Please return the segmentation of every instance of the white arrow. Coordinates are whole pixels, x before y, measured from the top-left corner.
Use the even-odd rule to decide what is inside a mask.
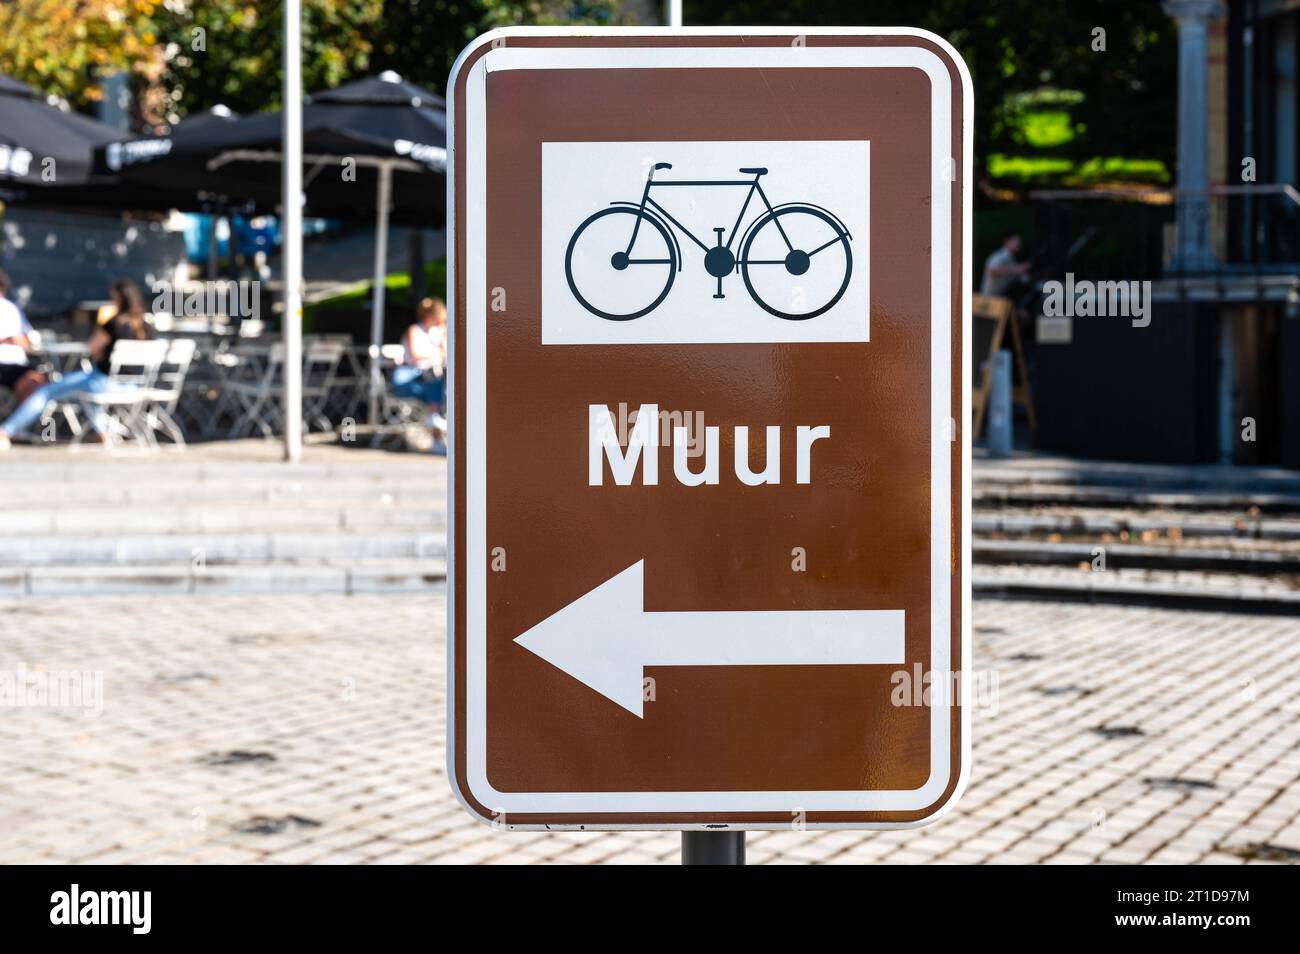
[[[639,561],[523,633],[514,641],[639,717],[643,717],[643,669],[648,666],[799,665],[848,665],[901,664],[904,660],[904,610],[824,610],[685,612],[645,612],[643,561]]]

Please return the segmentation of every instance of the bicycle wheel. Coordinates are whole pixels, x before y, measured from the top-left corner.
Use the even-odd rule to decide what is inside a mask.
[[[787,320],[807,320],[821,315],[837,304],[847,289],[852,270],[852,256],[848,234],[831,215],[815,207],[803,205],[778,207],[758,220],[751,229],[742,250],[740,266],[746,289],[757,304],[772,315]]]
[[[677,251],[667,228],[658,220],[635,207],[612,207],[593,214],[579,226],[570,240],[565,257],[565,272],[569,287],[577,301],[592,314],[607,320],[624,321],[639,318],[654,310],[666,297],[672,285],[677,267]]]

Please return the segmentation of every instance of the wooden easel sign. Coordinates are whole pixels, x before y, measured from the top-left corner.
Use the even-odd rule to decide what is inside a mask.
[[[972,298],[972,355],[977,364],[973,369],[972,416],[973,427],[972,439],[979,439],[991,390],[992,357],[1002,348],[1009,329],[1013,356],[1013,378],[1012,401],[1025,407],[1031,432],[1036,429],[1036,419],[1029,384],[1028,371],[1018,323],[1015,319],[1013,302],[1007,298],[974,294]]]

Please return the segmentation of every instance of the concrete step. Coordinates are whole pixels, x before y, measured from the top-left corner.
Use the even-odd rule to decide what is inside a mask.
[[[167,564],[56,566],[0,570],[0,598],[55,597],[135,594],[145,595],[192,594],[331,593],[336,594],[429,592],[446,585],[446,562],[441,558],[416,559],[297,565],[263,565],[195,566]]]
[[[1042,506],[1103,507],[1127,507],[1137,510],[1166,509],[1193,511],[1222,510],[1246,512],[1253,508],[1262,513],[1279,514],[1300,514],[1300,494],[1264,494],[1209,491],[1199,492],[1171,492],[1083,486],[978,482],[972,490],[972,502],[975,507],[984,509]]]
[[[1268,518],[1243,512],[1181,513],[1170,511],[1143,512],[1123,510],[1107,510],[1096,512],[1074,508],[1024,508],[975,512],[972,517],[972,531],[977,534],[1091,536],[1128,534],[1136,539],[1151,534],[1176,537],[1183,539],[1200,537],[1283,540],[1300,540],[1300,519]]]
[[[216,566],[230,564],[252,564],[309,565],[329,561],[423,558],[446,558],[446,534],[440,530],[394,533],[362,532],[332,532],[216,533],[194,534],[181,532],[110,535],[25,535],[18,546],[0,548],[0,567],[38,567],[116,565]]]
[[[1300,497],[1300,473],[1275,467],[1252,467],[1221,465],[1170,465],[1100,461],[1045,457],[1040,455],[1018,455],[1005,459],[989,459],[981,450],[973,462],[973,474],[976,485],[1003,484],[1024,484],[1133,489],[1152,491],[1199,491],[1243,495],[1255,494]]]
[[[99,507],[117,505],[166,505],[215,504],[245,505],[342,501],[400,504],[432,500],[445,500],[447,491],[446,481],[439,475],[433,478],[369,480],[235,480],[191,481],[156,480],[124,482],[104,479],[83,482],[43,481],[0,483],[0,505],[9,511],[37,507]]]
[[[1096,560],[1104,559],[1104,569],[1196,570],[1259,575],[1300,574],[1300,547],[1282,550],[1248,546],[1154,546],[1142,544],[1081,542],[1051,542],[1032,540],[977,540],[972,542],[972,559],[977,564],[1083,567],[1090,570]]]
[[[360,502],[335,499],[308,502],[286,501],[250,506],[170,506],[36,507],[21,509],[0,509],[0,533],[29,535],[170,534],[300,531],[362,531],[388,528],[442,530],[445,510],[430,495],[419,501],[401,505],[379,502],[364,506]]]
[[[1197,609],[1294,615],[1300,614],[1300,581],[1293,578],[1272,578],[1229,573],[1173,570],[1111,569],[1102,572],[1054,567],[980,566],[972,570],[972,587],[976,597],[1075,601],[1180,607]]]
[[[431,479],[445,475],[445,465],[440,464],[441,459],[423,455],[384,455],[382,460],[290,464],[272,461],[211,461],[180,453],[164,456],[110,457],[97,453],[77,454],[50,453],[51,460],[9,459],[0,468],[0,483],[87,483],[104,480],[106,474],[121,483],[255,481],[285,482],[296,481],[383,481]]]

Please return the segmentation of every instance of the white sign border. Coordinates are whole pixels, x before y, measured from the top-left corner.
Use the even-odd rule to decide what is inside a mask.
[[[455,480],[448,482],[449,541],[448,554],[448,775],[454,793],[471,815],[500,827],[523,829],[786,829],[791,823],[771,822],[516,824],[510,814],[698,814],[907,811],[936,806],[925,818],[904,822],[807,822],[808,828],[914,828],[948,812],[966,787],[970,758],[969,668],[970,664],[970,434],[962,426],[962,587],[961,756],[958,783],[943,804],[934,804],[951,782],[949,706],[931,706],[931,776],[925,784],[913,790],[816,792],[502,792],[491,786],[486,773],[486,449],[485,444],[486,166],[467,159],[466,230],[467,313],[466,566],[466,759],[468,795],[496,817],[484,818],[459,789],[456,767],[455,630]],[[772,68],[795,67],[910,67],[922,70],[932,81],[932,209],[932,402],[931,669],[946,672],[950,663],[951,340],[949,323],[952,303],[950,243],[942,241],[951,211],[951,151],[951,84],[945,62],[923,47],[739,47],[509,48],[509,36],[698,36],[761,35],[791,37],[824,35],[907,36],[930,41],[945,51],[959,70],[963,89],[963,256],[960,273],[963,354],[969,350],[969,264],[971,233],[972,87],[968,71],[957,52],[938,35],[905,28],[704,28],[592,29],[509,28],[484,34],[461,53],[449,78],[448,167],[448,274],[455,276],[455,94],[459,74],[467,58],[484,44],[494,47],[475,63],[466,79],[467,155],[485,155],[485,81],[487,72],[505,69],[580,68]],[[970,421],[970,382],[962,380],[962,421]],[[451,434],[448,465],[455,475],[456,434]],[[453,369],[448,395],[453,406],[456,385]],[[454,281],[448,285],[449,306],[454,311]],[[958,368],[963,379],[969,374],[964,360]],[[447,415],[455,429],[456,407]]]

